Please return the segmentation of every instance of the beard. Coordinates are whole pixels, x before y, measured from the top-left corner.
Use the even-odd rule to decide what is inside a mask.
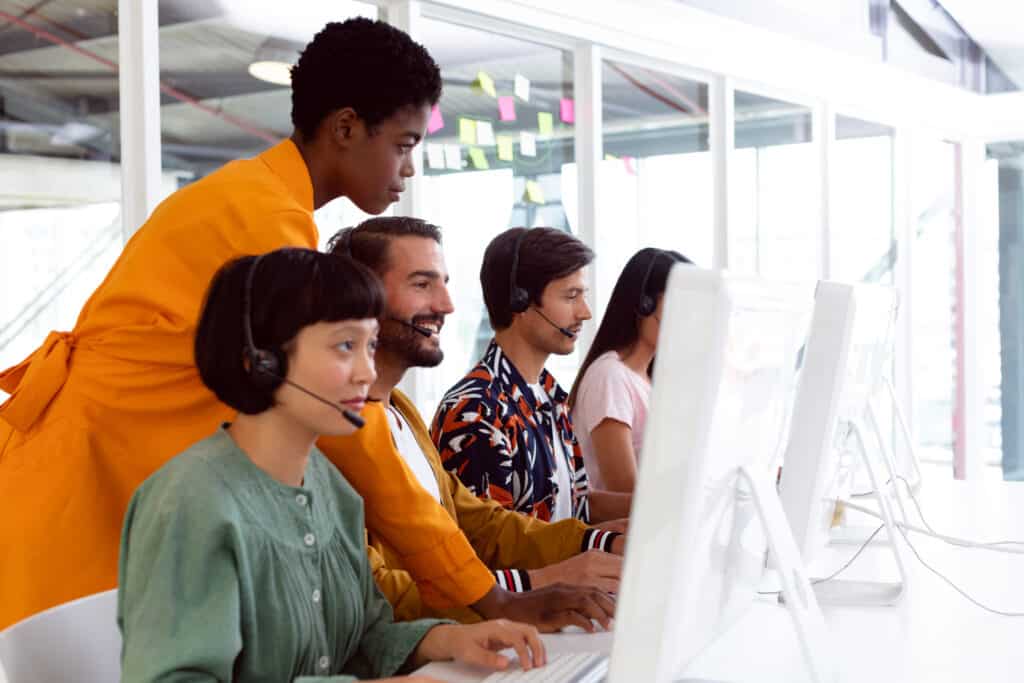
[[[441,349],[426,345],[429,340],[411,328],[394,320],[387,320],[382,323],[378,337],[378,348],[401,359],[410,367],[435,367],[443,361],[444,355]],[[432,322],[442,322],[438,316],[430,315],[414,316],[411,321],[413,325],[421,325]]]

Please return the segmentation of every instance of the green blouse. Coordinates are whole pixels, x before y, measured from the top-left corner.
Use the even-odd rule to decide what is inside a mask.
[[[119,571],[118,624],[123,635],[122,676],[126,683],[141,681],[349,681],[356,677],[387,677],[398,671],[436,620],[394,623],[390,605],[376,588],[366,554],[362,499],[319,451],[311,453],[301,489],[281,484],[257,467],[222,428],[169,462],[140,486],[129,504],[122,535]]]

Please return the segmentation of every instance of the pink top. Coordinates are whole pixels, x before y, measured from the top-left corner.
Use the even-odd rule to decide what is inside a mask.
[[[589,367],[579,386],[572,415],[575,434],[580,444],[587,473],[592,487],[599,489],[604,488],[603,478],[594,454],[590,434],[604,419],[612,419],[625,424],[632,429],[631,439],[634,453],[639,459],[650,398],[651,386],[647,377],[636,373],[624,364],[616,351],[609,351],[598,357]]]

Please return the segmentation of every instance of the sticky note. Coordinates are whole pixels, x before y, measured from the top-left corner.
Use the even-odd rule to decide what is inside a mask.
[[[470,159],[474,167],[479,170],[485,170],[489,169],[489,164],[486,156],[483,150],[478,147],[471,147],[469,150]]]
[[[527,131],[522,131],[520,134],[520,152],[521,156],[530,157],[536,157],[536,136]]]
[[[501,121],[515,121],[516,119],[515,105],[514,98],[510,96],[503,96],[498,98],[499,115]]]
[[[616,160],[619,158],[609,153],[604,154],[604,159],[607,161],[611,161]]]
[[[471,87],[475,90],[485,93],[491,97],[497,97],[496,88],[493,80],[485,71],[478,71],[476,78]]]
[[[530,81],[524,76],[517,73],[514,79],[514,95],[524,102],[529,102],[530,96]]]
[[[433,134],[444,127],[444,121],[440,110],[439,105],[435,104],[432,109],[427,129],[429,134]]]
[[[523,199],[528,202],[539,204],[545,203],[543,189],[537,181],[533,180],[527,180],[525,184],[525,190]]]
[[[625,156],[622,158],[626,171],[631,175],[636,175],[636,170],[634,164],[634,158],[630,156]]]
[[[538,118],[538,124],[539,134],[542,136],[550,136],[553,132],[553,115],[548,112],[539,112],[537,116]]]
[[[437,143],[426,143],[426,151],[428,167],[432,169],[442,169],[446,168],[446,161],[444,145]]]
[[[461,144],[474,145],[477,143],[477,135],[476,120],[464,118],[459,118],[459,136]]]
[[[562,98],[560,101],[560,118],[563,122],[572,124],[575,120],[574,105],[574,100],[567,98]]]
[[[476,121],[476,143],[479,145],[495,145],[495,137],[492,124],[488,121]]]
[[[497,137],[497,155],[499,160],[512,162],[514,159],[514,138],[502,135]]]
[[[449,144],[444,146],[444,152],[445,166],[451,170],[462,170],[462,164],[461,147],[456,144]]]

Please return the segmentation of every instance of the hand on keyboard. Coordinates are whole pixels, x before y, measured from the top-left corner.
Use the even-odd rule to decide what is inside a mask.
[[[493,670],[503,670],[510,666],[511,660],[498,651],[509,648],[513,649],[525,670],[546,664],[545,649],[536,628],[530,625],[512,622],[501,619],[469,625],[456,625],[450,624],[435,626],[427,632],[416,651],[417,660],[433,661],[454,660]]]

